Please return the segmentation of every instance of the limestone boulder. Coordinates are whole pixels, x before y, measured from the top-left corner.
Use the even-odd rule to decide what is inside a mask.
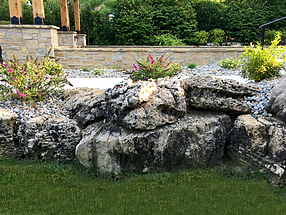
[[[24,152],[22,157],[26,159],[31,159],[43,161],[45,160],[56,161],[62,163],[70,163],[75,157],[75,151],[76,145],[80,142],[81,138],[81,131],[76,122],[75,121],[64,117],[60,118],[51,118],[47,116],[42,116],[40,117],[32,118],[21,124],[18,130],[17,135],[19,139],[19,146]]]
[[[265,110],[274,114],[278,117],[285,122],[286,122],[286,77],[280,81],[280,82],[273,90],[269,101],[268,102],[265,107]]]
[[[229,144],[226,145],[226,153],[231,157],[239,162],[251,164],[252,168],[257,168],[267,174],[273,184],[279,186],[285,185],[286,167],[286,123],[272,117],[267,117],[259,116],[257,120],[250,115],[241,115],[235,120],[233,128],[229,135]]]
[[[221,111],[233,114],[250,113],[251,107],[244,101],[244,97],[254,95],[260,90],[256,86],[240,84],[237,81],[216,79],[211,76],[191,76],[184,79],[176,77],[158,79],[157,83],[153,80],[134,82],[130,80],[122,82],[111,88],[99,93],[84,92],[75,94],[65,101],[63,107],[69,111],[72,118],[74,119],[84,128],[93,123],[101,120],[105,118],[110,119],[117,123],[129,129],[146,130],[151,130],[167,124],[175,123],[178,118],[183,116],[187,113],[187,109],[197,109]]]
[[[151,130],[166,124],[168,124],[176,122],[178,118],[186,114],[186,103],[184,93],[182,86],[181,80],[176,78],[170,79],[167,78],[163,79],[159,79],[157,83],[153,80],[145,82],[133,83],[129,81],[122,85],[118,85],[113,88],[106,90],[105,95],[105,103],[103,107],[104,113],[106,117],[129,129],[147,130]]]
[[[18,115],[12,112],[7,111],[3,109],[0,109],[0,157],[4,156],[11,157],[17,157],[21,156],[22,152],[18,147],[16,139],[17,139],[15,135],[14,134],[17,129],[16,119],[18,118]]]
[[[121,83],[112,88],[108,89],[102,94],[96,96],[93,94],[92,96],[86,93],[76,95],[70,98],[64,105],[67,110],[71,112],[71,117],[77,121],[83,127],[106,118],[113,120],[113,121],[130,129],[147,130],[154,129],[160,126],[176,122],[177,119],[186,114],[186,103],[181,81],[178,79],[160,79],[157,83],[152,80],[145,82],[138,82],[134,83],[130,80]]]
[[[89,102],[100,95],[101,95],[105,92],[103,90],[99,89],[89,90],[91,89],[84,87],[85,88],[80,87],[82,88],[77,88],[69,90],[65,90],[63,93],[62,97],[63,101],[61,105],[63,109],[67,110],[70,114],[70,118],[72,118],[76,115],[78,111],[88,105]]]
[[[210,76],[200,75],[191,76],[186,79],[185,78],[184,87],[186,94],[186,101],[189,108],[222,111],[234,115],[249,113],[251,112],[251,108],[244,99],[244,97],[256,95],[257,92],[259,92],[259,88],[253,85],[240,84],[240,83],[234,80],[228,79],[224,80]]]
[[[204,112],[193,112],[180,118],[176,123],[164,125],[153,130],[131,130],[121,125],[116,124],[111,120],[101,121],[88,126],[82,133],[83,137],[76,149],[76,156],[83,165],[89,168],[92,168],[102,173],[117,174],[121,172],[133,172],[138,173],[147,172],[151,170],[169,170],[174,168],[203,167],[217,165],[221,163],[227,134],[230,130],[231,122],[230,117],[222,113]]]

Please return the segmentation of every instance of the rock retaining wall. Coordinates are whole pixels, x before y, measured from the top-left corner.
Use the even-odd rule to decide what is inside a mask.
[[[46,115],[32,118],[21,124],[17,123],[18,115],[0,109],[0,156],[6,156],[21,159],[32,159],[42,161],[48,160],[66,163],[73,161],[76,157],[85,167],[94,169],[101,173],[113,175],[123,172],[145,173],[154,170],[164,171],[176,168],[193,168],[206,167],[221,164],[224,153],[234,159],[255,169],[265,172],[273,184],[279,186],[285,185],[286,173],[286,123],[273,117],[266,117],[260,116],[256,119],[250,115],[250,109],[247,105],[245,98],[256,94],[259,89],[254,85],[246,85],[230,80],[222,80],[207,76],[191,76],[185,79],[174,77],[170,79],[166,78],[144,82],[133,82],[129,80],[118,84],[112,88],[105,90],[89,90],[85,88],[66,90],[63,94],[63,101],[61,106],[69,112],[69,118],[52,118]]]

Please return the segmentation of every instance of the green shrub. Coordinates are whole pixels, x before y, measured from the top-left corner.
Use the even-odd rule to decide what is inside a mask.
[[[191,63],[187,66],[189,69],[193,69],[197,67],[197,64],[195,63]]]
[[[94,76],[99,76],[101,74],[101,70],[97,68],[95,68],[93,72],[94,72]]]
[[[197,45],[202,45],[207,43],[209,35],[209,33],[205,31],[198,31],[195,33],[195,37],[194,39],[195,43],[199,44]]]
[[[169,32],[168,34],[163,34],[158,36],[154,36],[154,45],[167,46],[186,46],[186,45],[183,41],[182,39],[177,38],[177,36],[173,35],[172,36]]]
[[[134,81],[147,81],[150,79],[154,79],[157,81],[158,78],[163,78],[167,76],[171,77],[175,75],[180,71],[182,67],[181,65],[177,63],[167,62],[168,58],[169,57],[165,58],[164,57],[166,53],[161,56],[161,57],[156,59],[148,52],[149,55],[145,58],[143,58],[138,61],[137,60],[138,65],[133,64],[134,69],[127,73],[131,73],[131,77],[130,78]]]
[[[278,33],[275,38],[271,43],[270,47],[262,49],[260,42],[255,49],[252,43],[250,48],[244,47],[245,51],[243,56],[241,56],[241,61],[245,64],[242,68],[242,76],[253,80],[256,82],[269,78],[274,77],[281,77],[280,71],[283,67],[283,65],[286,61],[286,56],[283,55],[286,49],[286,47],[282,47],[278,45],[280,41],[280,33]],[[278,59],[283,56],[283,60],[279,63]]]
[[[88,68],[83,68],[82,71],[86,72],[90,72],[90,69]]]
[[[210,31],[209,36],[210,41],[215,44],[218,45],[223,42],[224,42],[225,36],[225,32],[223,30],[219,29],[214,29]]]
[[[231,69],[235,69],[241,66],[241,61],[233,58],[227,58],[222,60],[221,60],[219,64],[219,66],[221,66],[223,68]]]
[[[36,101],[45,99],[48,94],[52,93],[56,93],[60,90],[63,89],[64,85],[68,83],[66,76],[62,69],[62,66],[55,62],[55,60],[45,57],[41,65],[36,61],[32,63],[27,60],[25,64],[21,65],[16,61],[5,63],[7,62],[3,62],[0,66],[0,74],[1,80],[5,82],[0,85],[1,90],[0,93],[1,99],[8,99],[11,97],[22,98],[20,99],[26,100],[32,103],[36,102]]]

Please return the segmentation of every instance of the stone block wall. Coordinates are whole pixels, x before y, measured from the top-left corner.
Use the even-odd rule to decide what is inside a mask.
[[[34,58],[39,57],[40,59],[44,57],[48,52],[51,48],[50,56],[54,56],[54,49],[58,47],[58,40],[57,33],[58,27],[49,25],[0,25],[0,42],[2,49],[2,53],[3,59],[8,60],[13,60],[13,54],[19,62],[22,63],[24,62],[27,56],[31,56]]]
[[[232,57],[237,59],[243,53],[244,49],[241,47],[199,47],[201,48],[193,47],[158,47],[154,46],[146,47],[119,47],[113,46],[115,47],[97,48],[80,48],[74,49],[62,47],[55,48],[55,56],[60,59],[60,63],[66,68],[72,69],[96,67],[101,68],[103,67],[120,69],[125,68],[131,68],[134,63],[142,57],[146,56],[148,54],[147,49],[154,57],[159,57],[166,52],[165,56],[170,56],[169,59],[174,62],[181,63],[186,66],[190,63],[195,63],[199,66],[207,64],[219,62],[223,59]]]
[[[86,34],[78,34],[76,35],[77,41],[77,48],[85,48],[86,46]]]
[[[76,48],[77,46],[77,38],[76,40],[77,33],[72,31],[58,31],[58,46],[60,46],[68,48]]]

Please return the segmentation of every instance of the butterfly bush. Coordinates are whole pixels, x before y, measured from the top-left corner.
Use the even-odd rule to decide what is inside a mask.
[[[136,81],[147,81],[150,79],[154,79],[157,81],[158,78],[163,78],[167,76],[171,77],[179,73],[179,72],[182,68],[181,64],[170,62],[172,61],[168,62],[167,61],[169,57],[164,58],[166,53],[165,53],[160,57],[156,59],[148,52],[148,56],[145,58],[141,58],[138,62],[137,60],[137,65],[133,64],[133,69],[132,69],[127,73],[131,74],[130,78],[135,82]]]
[[[65,74],[62,69],[62,66],[53,59],[48,58],[50,57],[45,57],[40,65],[37,61],[32,63],[27,60],[25,64],[21,65],[17,61],[7,62],[2,62],[0,66],[0,100],[7,100],[13,97],[19,98],[33,103],[37,101],[45,99],[47,95],[51,94],[56,93],[64,87],[68,82]]]

